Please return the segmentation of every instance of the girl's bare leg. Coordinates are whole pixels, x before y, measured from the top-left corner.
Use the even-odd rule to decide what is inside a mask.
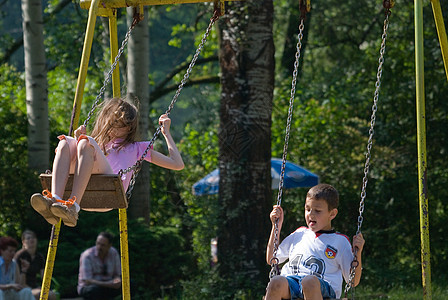
[[[89,143],[89,140],[85,139],[81,139],[78,143],[77,148],[77,163],[75,169],[73,185],[72,191],[69,199],[75,199],[72,197],[76,197],[76,203],[80,204],[84,193],[91,176],[94,165],[94,157],[95,151],[94,146]]]
[[[53,164],[52,179],[52,188],[51,192],[53,195],[57,195],[62,198],[64,195],[65,188],[68,178],[70,170],[71,159],[69,146],[66,140],[64,139],[59,142]]]
[[[53,164],[52,186],[51,191],[51,195],[58,195],[59,197],[63,197],[65,186],[67,182],[70,170],[71,160],[69,145],[67,141],[64,139],[59,142]],[[55,202],[54,198],[50,197],[44,194],[37,193],[32,195],[30,200],[31,206],[49,222],[50,224],[55,225],[59,222],[59,218],[51,212],[51,207]]]
[[[107,159],[99,146],[94,139],[90,137],[80,139],[77,146],[77,163],[74,172],[74,179],[72,192],[69,198],[76,197],[78,205],[80,203],[92,174],[112,174],[114,173]]]
[[[66,226],[74,227],[77,223],[79,207],[78,205],[81,201],[85,189],[89,181],[94,163],[94,148],[89,143],[88,139],[80,139],[77,144],[77,158],[74,175],[72,192],[69,199],[76,200],[76,203],[65,202],[59,203],[55,203],[51,206],[50,210],[53,215],[62,219],[62,220]]]
[[[113,174],[113,171],[102,151],[93,138],[85,136],[81,136],[77,142],[76,151],[76,164],[74,167],[74,176],[72,192],[69,199],[76,200],[76,204],[72,205],[70,202],[62,203],[54,203],[50,209],[53,214],[63,220],[64,224],[71,227],[76,226],[78,215],[79,206],[91,176],[91,174]]]

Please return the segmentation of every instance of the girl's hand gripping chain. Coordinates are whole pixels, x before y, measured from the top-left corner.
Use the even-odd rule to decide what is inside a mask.
[[[87,128],[83,125],[82,125],[75,130],[74,135],[75,133],[75,138],[78,139],[80,135],[85,135],[87,134],[86,129]]]
[[[161,131],[163,135],[166,135],[170,133],[170,128],[171,120],[168,116],[167,114],[164,114],[159,117],[159,125],[161,125]]]

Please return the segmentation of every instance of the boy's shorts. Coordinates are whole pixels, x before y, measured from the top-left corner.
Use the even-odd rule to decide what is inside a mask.
[[[291,299],[304,299],[301,282],[302,280],[305,276],[293,275],[290,275],[285,277],[288,281],[291,297]],[[324,299],[327,298],[336,298],[336,296],[335,292],[328,282],[325,281],[320,278],[316,277],[319,279],[321,288],[321,292]]]

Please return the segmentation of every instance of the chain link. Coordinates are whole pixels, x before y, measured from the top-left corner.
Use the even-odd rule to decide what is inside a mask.
[[[210,22],[195,53],[179,86],[170,104],[165,112],[165,114],[169,115],[183,88],[186,83],[199,56],[206,42],[209,35],[214,24],[219,18],[219,13],[216,9],[213,16],[210,20]],[[155,132],[146,149],[138,161],[134,165],[127,168],[119,171],[120,177],[125,174],[134,171],[126,194],[128,199],[131,197],[137,175],[141,168],[141,164],[142,164],[149,151],[153,145],[157,137],[161,131],[161,125],[159,125]]]
[[[86,119],[83,124],[86,128],[90,121],[90,120],[104,93],[106,89],[106,88],[110,81],[113,73],[117,66],[120,58],[123,53],[131,35],[132,31],[135,27],[138,24],[139,20],[138,18],[134,18],[132,23],[128,30],[115,58],[113,63],[108,73],[107,74],[102,86],[90,110]]]
[[[289,139],[291,123],[293,113],[294,105],[295,91],[296,85],[302,44],[304,25],[304,16],[301,17],[301,22],[299,26],[298,41],[296,47],[296,51],[295,58],[293,75],[291,87],[289,106],[288,113],[286,130],[285,131],[285,141],[283,151],[281,171],[280,176],[279,189],[277,199],[277,205],[281,206],[282,195],[283,191],[284,177],[287,154]],[[277,219],[274,225],[274,242],[273,257],[271,260],[271,265],[270,278],[279,274],[277,254],[279,244],[279,240],[278,219]]]
[[[361,200],[360,199],[358,222],[356,234],[360,234],[363,221],[363,215],[366,195],[366,191],[368,180],[369,169],[370,167],[371,151],[373,143],[374,129],[376,119],[377,105],[381,83],[382,72],[383,70],[384,56],[386,48],[387,31],[389,26],[389,17],[391,13],[389,9],[386,9],[384,24],[383,28],[382,41],[380,49],[380,56],[378,60],[378,67],[375,86],[375,90],[373,99],[372,112],[369,133],[369,138],[367,144],[367,152],[365,155],[366,159],[364,167],[364,175],[362,183]],[[354,277],[356,268],[359,264],[356,257],[358,249],[356,247],[354,250],[354,258],[352,262],[349,280],[345,288],[345,292],[346,298],[348,293],[350,289],[354,284]],[[352,294],[352,298],[354,298],[354,291]]]

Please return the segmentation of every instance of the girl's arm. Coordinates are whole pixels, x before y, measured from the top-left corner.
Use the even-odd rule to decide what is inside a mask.
[[[278,218],[278,230],[277,234],[278,242],[277,240],[278,244],[279,242],[280,233],[283,221],[283,211],[281,207],[282,206],[279,206],[275,205],[270,215],[272,226],[270,237],[267,245],[266,254],[266,260],[269,265],[271,265],[271,260],[273,256],[274,243],[275,235],[275,223]]]
[[[157,151],[151,149],[151,162],[161,167],[169,169],[177,170],[181,170],[185,167],[181,156],[171,135],[169,130],[171,121],[168,116],[165,114],[159,118],[159,124],[162,124],[161,131],[167,144],[169,156],[164,155]]]

